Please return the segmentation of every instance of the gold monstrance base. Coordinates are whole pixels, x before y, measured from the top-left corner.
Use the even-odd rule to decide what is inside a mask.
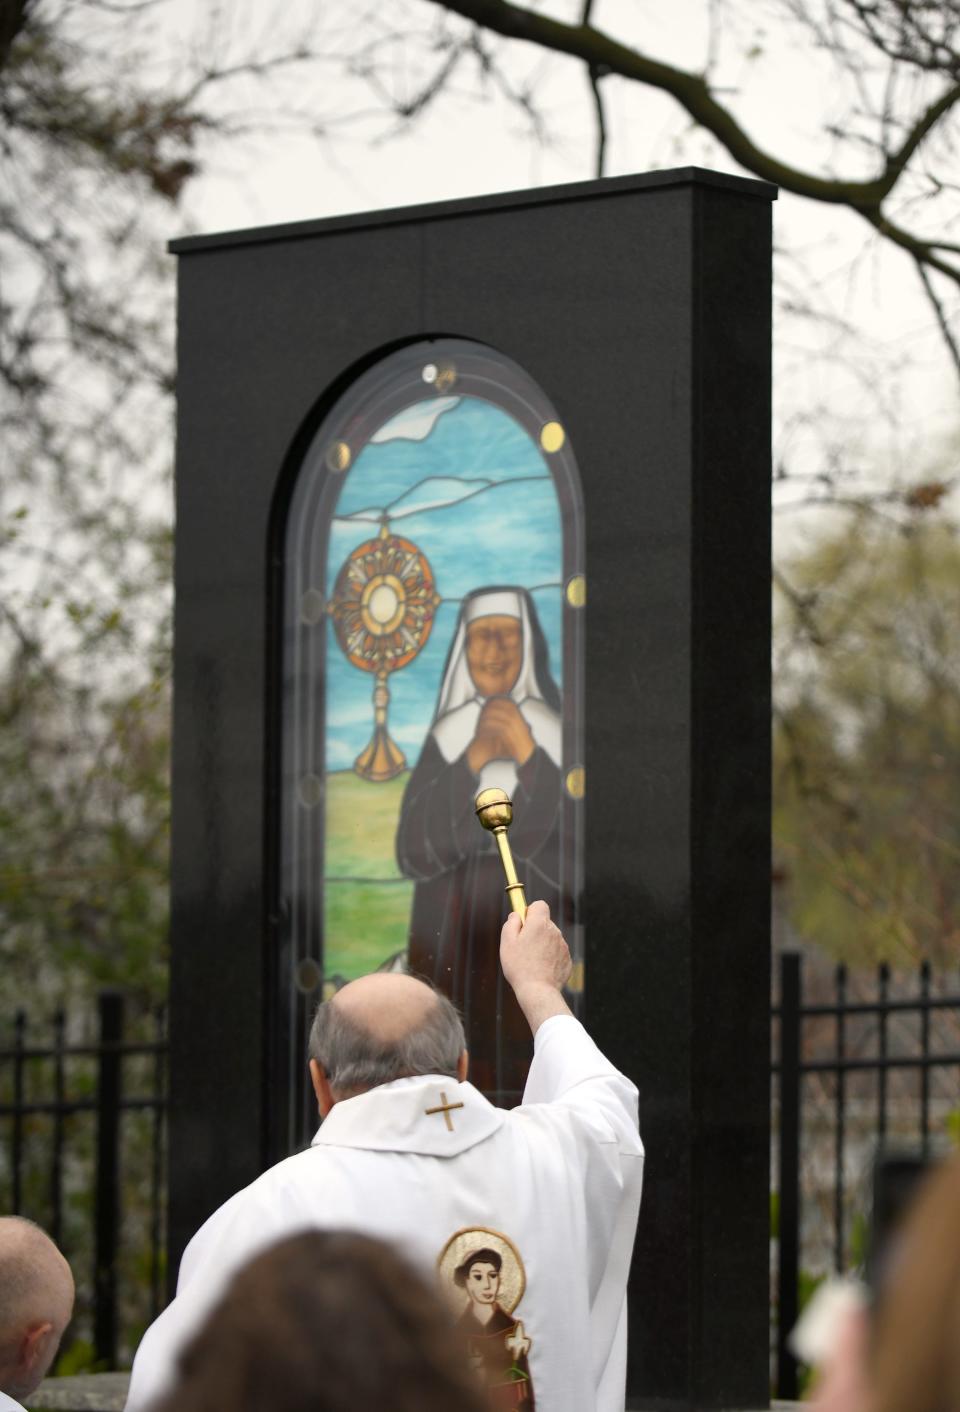
[[[391,779],[403,771],[407,764],[404,754],[392,740],[387,730],[387,709],[390,699],[386,673],[380,671],[377,675],[373,696],[375,725],[373,735],[370,741],[354,762],[354,770],[360,777],[373,782],[384,782]]]
[[[391,739],[385,727],[377,725],[370,741],[354,762],[354,771],[363,778],[375,782],[384,782],[394,777],[406,768],[406,759],[402,752]]]

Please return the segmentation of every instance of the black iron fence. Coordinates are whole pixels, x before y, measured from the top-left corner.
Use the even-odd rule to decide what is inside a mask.
[[[45,1027],[20,1012],[0,1028],[0,1208],[28,1215],[48,1230],[70,1259],[78,1282],[78,1313],[71,1336],[80,1363],[109,1369],[128,1362],[143,1328],[161,1309],[164,1297],[166,1057],[164,1018],[160,1013],[125,1024],[124,998],[114,992],[99,996],[94,1026],[58,1013]],[[829,979],[804,979],[799,955],[787,953],[780,959],[778,1003],[774,1004],[773,1111],[776,1223],[773,1300],[777,1396],[795,1397],[799,1372],[785,1342],[799,1312],[804,1287],[825,1272],[849,1270],[861,1257],[868,1169],[878,1143],[886,1141],[930,1151],[951,1128],[960,1142],[960,989],[924,966],[913,978],[895,977],[882,966],[865,994],[863,979],[839,967]]]
[[[777,1179],[776,1346],[776,1396],[789,1400],[797,1397],[798,1369],[786,1342],[799,1314],[802,1292],[830,1269],[840,1274],[860,1265],[864,1258],[870,1171],[878,1148],[893,1146],[927,1154],[960,1137],[960,989],[947,978],[934,979],[926,963],[914,976],[893,976],[888,966],[881,966],[867,988],[840,965],[826,985],[821,981],[812,995],[804,997],[801,956],[786,952],[780,959],[779,1002],[773,1006],[775,1047],[772,1068],[776,1081],[773,1106]]]
[[[166,1038],[163,1013],[137,1017],[137,1038],[125,1039],[125,1003],[120,993],[104,992],[98,998],[94,1030],[90,1016],[69,1017],[61,1010],[46,1025],[31,1020],[20,1010],[0,1031],[0,1125],[7,1139],[0,1148],[0,1211],[26,1215],[48,1231],[70,1260],[77,1282],[77,1313],[62,1348],[80,1364],[111,1370],[127,1359],[143,1328],[161,1310],[164,1290],[165,1193],[164,1170]]]

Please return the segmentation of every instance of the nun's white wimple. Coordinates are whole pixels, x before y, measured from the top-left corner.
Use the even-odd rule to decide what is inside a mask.
[[[522,631],[522,659],[519,674],[510,695],[527,721],[535,740],[560,768],[562,752],[560,716],[543,701],[533,660],[532,635],[525,598],[510,589],[478,594],[463,605],[455,634],[447,671],[442,682],[432,734],[445,759],[450,763],[460,756],[473,737],[483,700],[471,678],[466,656],[466,633],[468,625],[482,617],[498,615],[519,618]],[[482,784],[495,783],[510,792],[516,781],[516,768],[513,761],[499,761],[486,766]],[[484,776],[495,767],[511,778],[512,785],[498,779],[488,781]]]
[[[479,594],[464,605],[463,616],[464,622],[468,625],[480,617],[499,615],[522,619],[521,601],[517,593],[509,591]]]

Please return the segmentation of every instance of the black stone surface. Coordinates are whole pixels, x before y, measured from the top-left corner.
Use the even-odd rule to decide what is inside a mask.
[[[630,1393],[649,1407],[765,1406],[768,1386],[770,379],[770,186],[687,170],[180,243],[179,406],[177,478],[171,1043],[171,1270],[199,1222],[275,1155],[276,919],[271,916],[276,756],[275,527],[301,450],[333,390],[390,348],[411,339],[450,334],[489,343],[524,366],[553,401],[572,439],[583,479],[587,542],[586,1023],[603,1048],[639,1084],[648,1173],[630,1290]]]

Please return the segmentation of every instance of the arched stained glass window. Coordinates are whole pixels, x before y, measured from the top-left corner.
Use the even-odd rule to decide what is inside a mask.
[[[511,843],[528,899],[546,898],[574,948],[573,1004],[583,987],[579,916],[583,774],[581,663],[585,590],[580,486],[573,453],[563,422],[534,381],[514,363],[482,344],[444,338],[407,346],[362,373],[325,415],[299,468],[287,511],[284,539],[284,641],[280,809],[281,1027],[290,1065],[290,1136],[299,1140],[311,1110],[299,1083],[309,1014],[319,996],[372,969],[409,969],[434,981],[461,1008],[467,1027],[472,1080],[498,1102],[518,1102],[530,1052],[529,1034],[498,968],[498,937],[506,911],[504,882],[493,840],[474,818],[474,797],[483,786],[500,784],[515,801]]]

